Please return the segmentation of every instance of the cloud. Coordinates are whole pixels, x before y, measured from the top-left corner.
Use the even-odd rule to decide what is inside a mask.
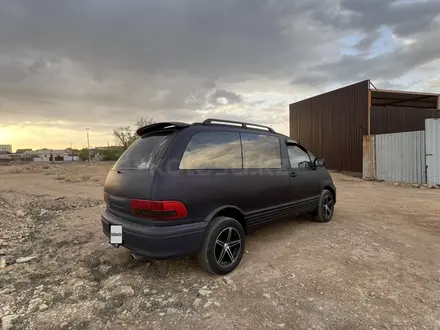
[[[168,119],[187,121],[199,120],[207,116],[220,115],[233,119],[239,118],[275,126],[288,133],[278,118],[286,116],[288,103],[324,90],[367,78],[383,81],[396,80],[437,59],[440,53],[439,43],[433,42],[438,38],[440,1],[354,0],[226,0],[222,1],[178,0],[161,1],[139,0],[124,2],[113,0],[83,0],[69,1],[47,0],[0,0],[0,110],[4,125],[15,125],[25,122],[64,122],[72,129],[79,129],[87,120],[104,132],[111,125],[120,126],[134,123],[138,117],[153,117],[157,120]],[[434,78],[438,71],[430,71],[415,80]],[[347,37],[353,41],[350,46],[342,46]]]
[[[380,31],[376,30],[369,33],[364,37],[355,45],[355,48],[361,51],[367,51],[371,49],[373,45],[379,38],[381,36]]]
[[[302,77],[304,82],[312,84],[324,76],[333,81],[344,83],[364,79],[391,80],[396,79],[421,66],[437,59],[440,53],[440,44],[432,42],[440,30],[440,2],[436,0],[430,1],[417,1],[375,0],[368,2],[361,0],[341,0],[340,15],[321,17],[321,19],[335,28],[361,31],[367,34],[354,46],[357,50],[366,51],[370,50],[373,44],[380,39],[380,28],[386,26],[390,29],[394,37],[403,40],[401,45],[391,45],[387,52],[382,52],[375,56],[368,53],[352,55],[344,54],[338,59],[322,64],[313,65],[308,68],[308,75]]]

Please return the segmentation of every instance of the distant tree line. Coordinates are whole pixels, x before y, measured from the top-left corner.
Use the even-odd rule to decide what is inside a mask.
[[[124,127],[120,127],[113,130],[113,134],[115,138],[116,142],[116,144],[121,146],[125,149],[124,150],[128,148],[132,143],[136,141],[138,137],[135,131],[139,128],[150,125],[155,123],[154,119],[150,118],[141,118],[137,121],[136,126],[136,127],[137,128],[133,129],[129,126]]]
[[[113,148],[109,148],[108,150],[103,150],[99,151],[103,161],[117,161],[121,155],[123,151],[127,149],[132,143],[136,141],[138,137],[135,131],[139,128],[150,125],[155,123],[154,119],[150,118],[141,118],[137,121],[134,129],[130,126],[115,128],[113,131],[113,137],[114,135],[116,145],[122,147],[122,150]],[[79,159],[83,161],[87,161],[89,156],[87,147],[77,151]],[[93,158],[93,155],[90,156]]]

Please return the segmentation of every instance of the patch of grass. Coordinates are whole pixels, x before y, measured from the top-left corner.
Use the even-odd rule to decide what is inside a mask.
[[[62,240],[57,242],[53,245],[56,247],[59,248],[66,246],[71,245],[69,241],[65,240]]]
[[[99,268],[91,268],[89,272],[90,276],[90,280],[94,282],[101,282],[104,277],[102,273],[97,269]]]
[[[17,292],[18,291],[23,291],[28,288],[31,284],[31,282],[26,280],[17,280],[16,277],[14,277],[10,279],[10,281],[5,282],[4,286],[11,284],[13,284]]]
[[[63,293],[64,300],[65,299],[67,299],[71,297],[72,295],[73,297],[74,291],[70,289],[66,289]]]
[[[101,261],[100,260],[103,254],[103,251],[98,249],[96,249],[96,250],[85,256],[82,261],[85,266],[90,269],[97,268],[101,263]]]
[[[48,302],[52,305],[55,305],[62,302],[66,302],[65,301],[67,298],[63,295],[65,294],[55,293],[52,297],[52,299]]]
[[[101,310],[102,314],[110,316],[116,314],[117,310],[118,309],[124,305],[125,300],[125,296],[120,294],[118,294],[111,297],[107,300],[105,304],[105,308]]]
[[[35,282],[43,280],[51,276],[50,272],[41,271],[37,271],[29,274],[29,280],[32,280],[30,281]]]
[[[146,312],[152,312],[159,308],[158,304],[153,304],[150,302],[145,301],[141,301],[139,304],[139,309]]]
[[[12,323],[13,326],[12,329],[17,330],[23,330],[28,329],[28,327],[25,321],[26,321],[25,317],[23,316],[19,316],[13,320]]]
[[[91,321],[87,320],[72,320],[63,327],[61,329],[77,330],[90,329],[92,329],[91,325]]]

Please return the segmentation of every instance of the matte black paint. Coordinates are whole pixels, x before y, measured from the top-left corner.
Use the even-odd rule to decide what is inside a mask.
[[[138,254],[154,258],[164,258],[197,253],[202,243],[206,227],[215,215],[214,210],[240,212],[245,222],[245,226],[248,232],[273,221],[290,218],[316,210],[321,192],[326,187],[331,189],[336,195],[336,189],[328,172],[324,167],[291,169],[286,144],[286,136],[256,129],[219,125],[193,124],[176,128],[172,139],[166,147],[160,161],[153,170],[121,170],[121,174],[111,169],[106,179],[104,191],[108,193],[109,206],[102,216],[103,232],[109,236],[109,224],[123,224],[124,246]],[[179,162],[192,135],[206,131],[232,132],[266,134],[280,138],[282,167],[277,169],[189,170],[179,170]],[[181,201],[186,205],[188,213],[187,218],[175,220],[155,220],[136,217],[130,214],[130,199],[168,200]]]

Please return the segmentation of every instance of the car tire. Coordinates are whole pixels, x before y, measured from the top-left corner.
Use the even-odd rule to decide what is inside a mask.
[[[241,260],[245,249],[245,234],[242,225],[236,220],[232,218],[222,216],[213,218],[209,225],[200,251],[198,254],[198,260],[203,269],[211,273],[218,275],[225,275],[231,272],[237,267]]]
[[[334,197],[332,193],[328,190],[324,189],[321,194],[318,205],[318,209],[316,211],[314,215],[313,220],[319,222],[328,222],[332,219],[334,212]]]

